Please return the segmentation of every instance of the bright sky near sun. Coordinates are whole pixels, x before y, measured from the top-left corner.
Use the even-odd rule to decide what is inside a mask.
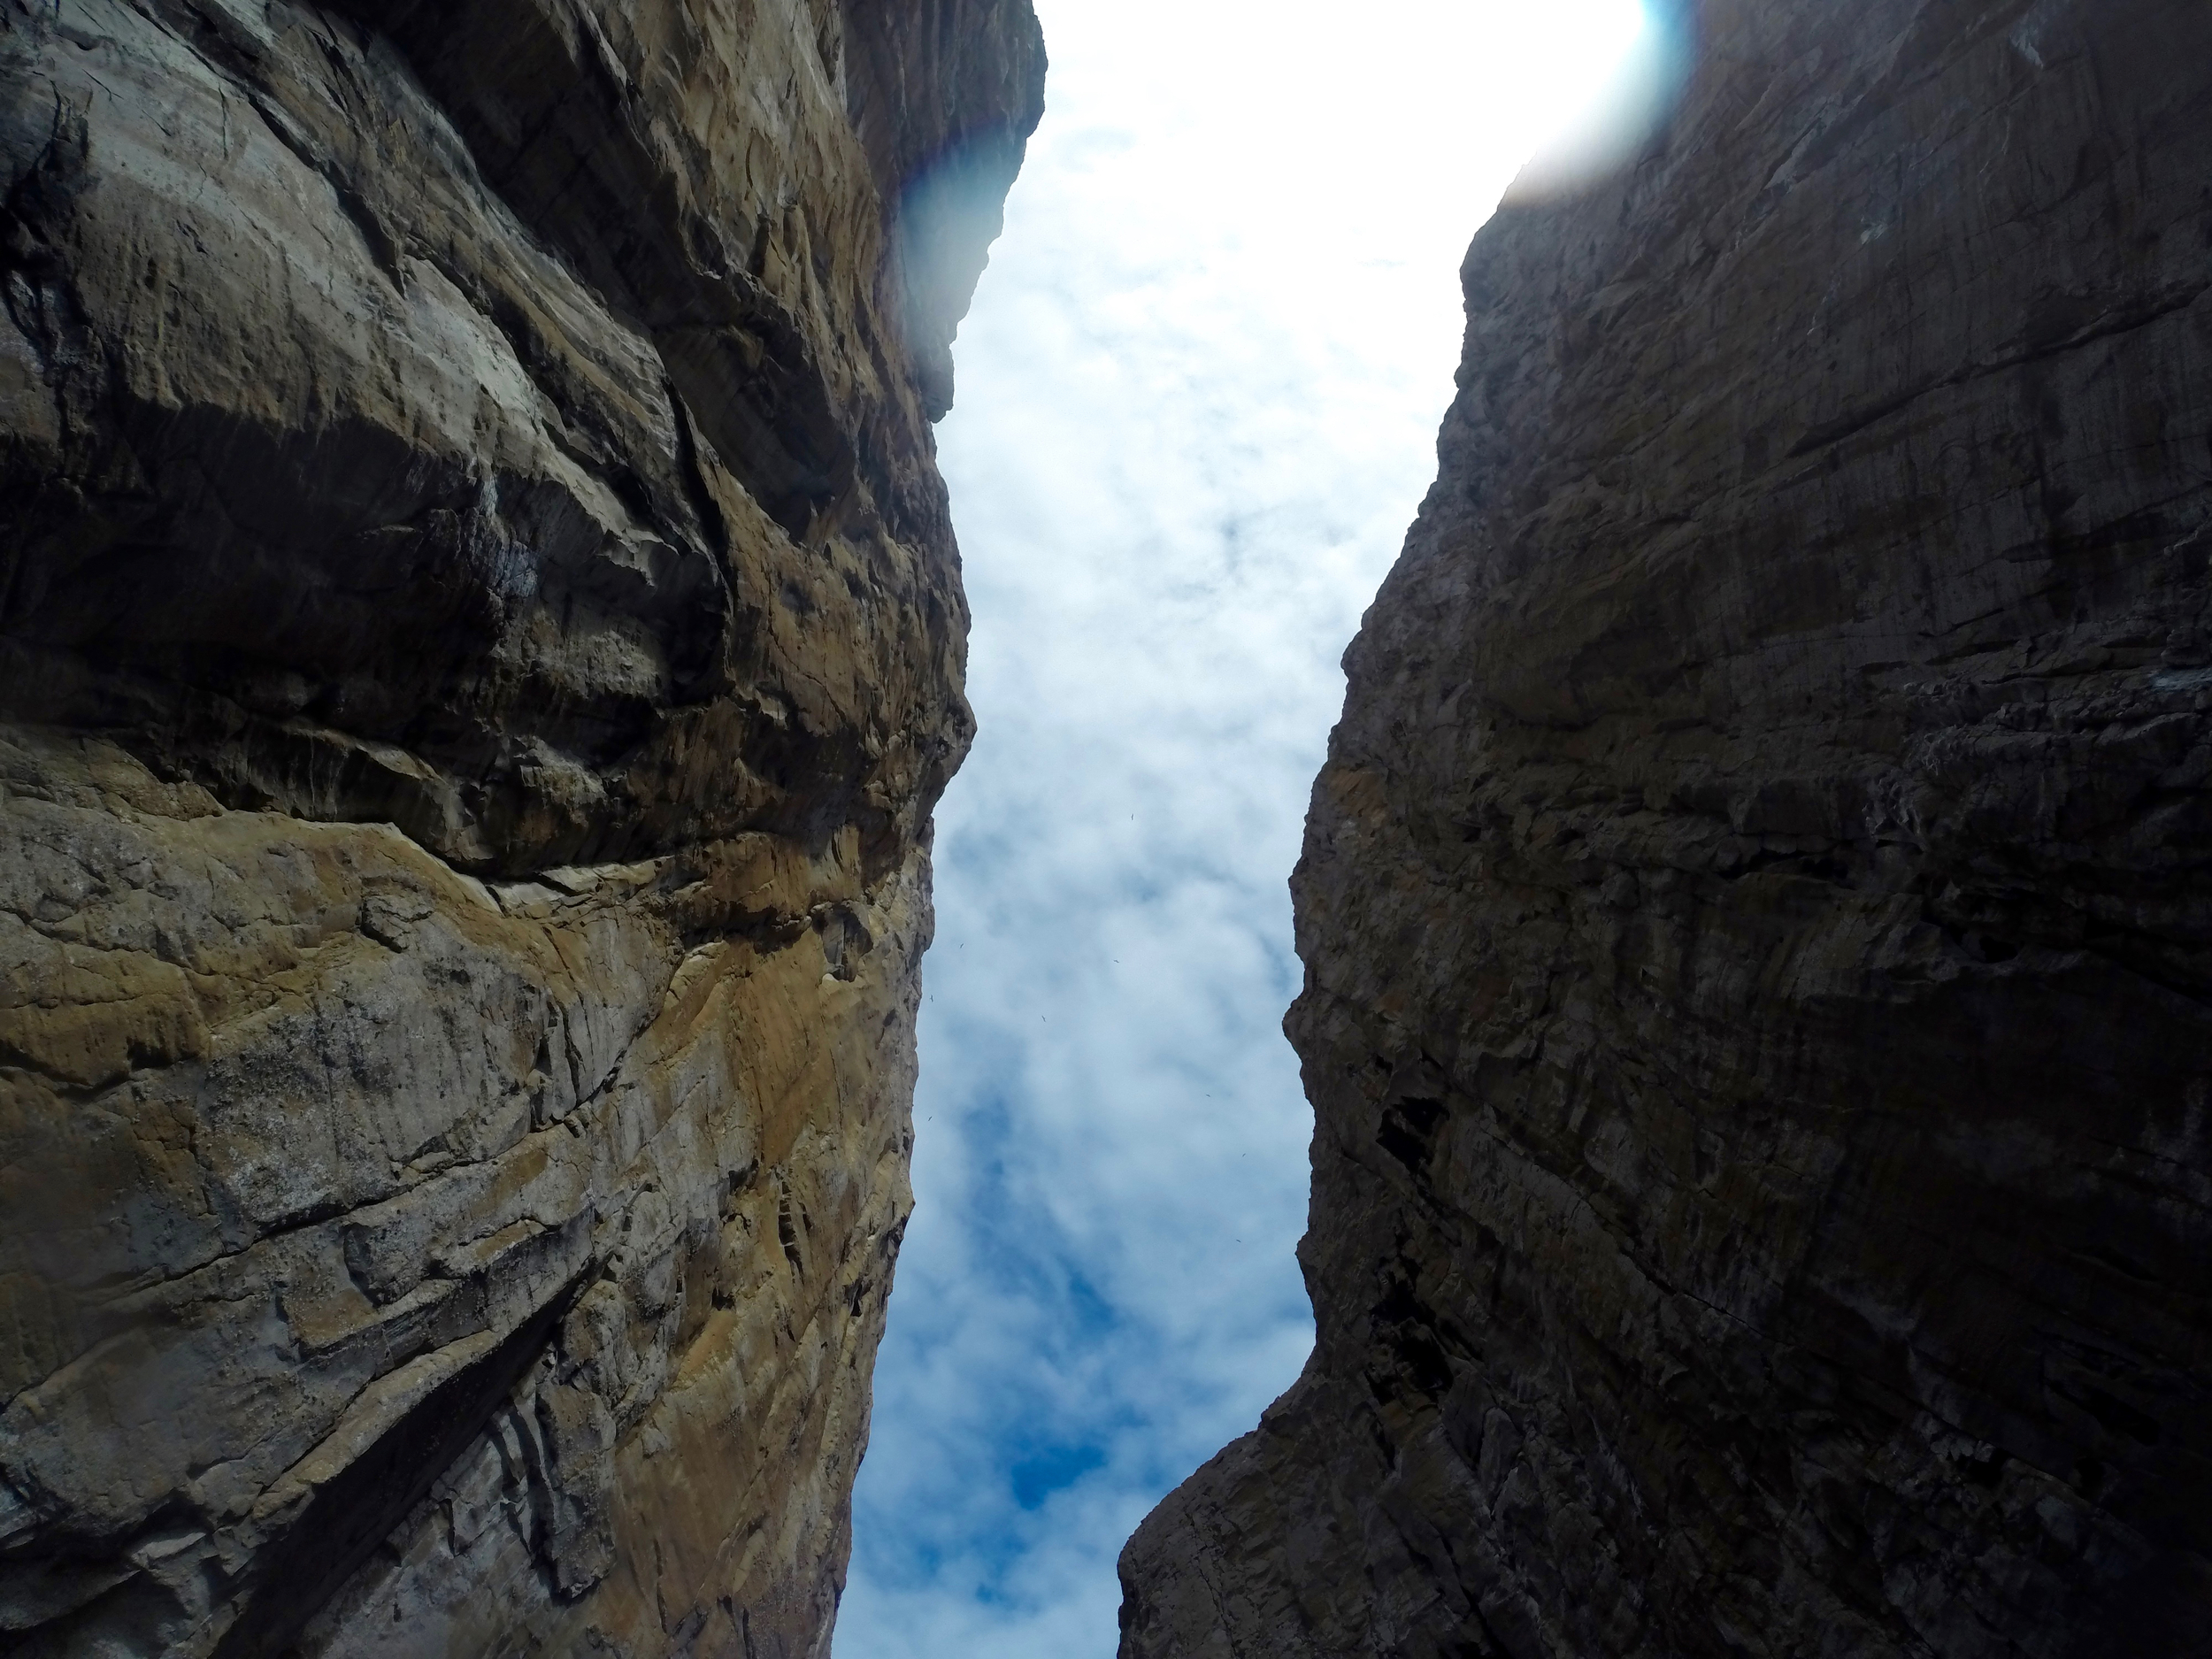
[[[856,1506],[855,1563],[834,1643],[840,1659],[1108,1659],[1117,1646],[1115,1555],[1142,1514],[1292,1382],[1311,1343],[1311,1317],[1292,1251],[1304,1222],[1310,1118],[1279,1020],[1298,986],[1287,892],[1309,789],[1343,695],[1338,661],[1428,485],[1461,338],[1457,268],[1469,238],[1530,152],[1619,76],[1645,22],[1637,0],[1373,0],[1356,7],[1252,0],[1038,0],[1051,59],[1047,110],[956,350],[957,405],[938,432],[974,618],[969,685],[981,736],[938,815],[938,940],[926,964],[912,1221],[901,1257]]]

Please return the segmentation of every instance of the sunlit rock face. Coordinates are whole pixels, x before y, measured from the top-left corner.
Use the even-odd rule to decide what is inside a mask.
[[[1676,119],[1630,172],[1578,200],[1509,208],[1479,236],[1464,268],[1470,331],[1435,486],[1347,662],[1350,684],[1294,882],[1306,986],[1288,1020],[1317,1116],[1307,1271],[1319,1345],[1292,1392],[1147,1520],[1122,1557],[1124,1655],[2156,1659],[2202,1651],[2212,1613],[2212,9],[2178,1],[1711,0]]]
[[[949,342],[1041,99],[1043,48],[1026,0],[464,0],[455,4],[73,0],[0,12],[0,1647],[13,1655],[824,1654],[887,1293],[905,1215],[918,959],[929,937],[928,816],[972,730],[960,687],[966,611],[927,419],[949,399]],[[917,184],[950,168],[989,192],[933,220]]]

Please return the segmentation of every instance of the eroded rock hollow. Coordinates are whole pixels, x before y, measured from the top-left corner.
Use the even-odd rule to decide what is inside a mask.
[[[905,1214],[918,963],[929,934],[929,815],[972,730],[961,688],[965,611],[929,423],[951,399],[950,342],[1042,100],[1043,49],[1027,0],[39,0],[0,12],[0,1647],[21,1655],[824,1654],[841,1579],[874,1352]]]
[[[2212,9],[2176,0],[1710,0],[1694,11],[1694,65],[1672,122],[1632,168],[1577,199],[1507,206],[1463,265],[1469,333],[1433,488],[1347,661],[1349,686],[1294,883],[1306,985],[1288,1019],[1317,1118],[1305,1268],[1319,1340],[1295,1387],[1148,1519],[1123,1555],[1125,1659],[1406,1655],[1409,1659],[2181,1659],[2212,1631]]]

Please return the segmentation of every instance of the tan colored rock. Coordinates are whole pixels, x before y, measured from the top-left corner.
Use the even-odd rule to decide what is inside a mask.
[[[14,1654],[824,1654],[841,1578],[873,1357],[904,1216],[918,961],[928,939],[928,816],[972,730],[960,687],[966,612],[927,420],[949,397],[948,344],[996,211],[933,217],[926,181],[984,155],[1001,196],[1040,112],[1043,54],[1026,0],[488,0],[368,7],[237,0],[75,1],[0,12],[0,1644]]]
[[[1294,883],[1307,984],[1287,1022],[1317,1112],[1311,1227],[1302,1248],[1319,1340],[1296,1386],[1142,1525],[1122,1558],[1125,1658],[1337,1655],[1480,1659],[2178,1659],[2212,1628],[2212,593],[2211,12],[2174,1],[1707,0],[1696,69],[1672,127],[1626,174],[1579,200],[1507,207],[1477,238],[1463,271],[1470,331],[1435,486],[1347,662],[1350,687]]]

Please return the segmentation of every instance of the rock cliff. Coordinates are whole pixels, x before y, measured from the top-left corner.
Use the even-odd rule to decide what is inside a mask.
[[[0,1647],[15,1655],[823,1654],[841,1586],[874,1352],[904,1216],[918,959],[929,940],[929,813],[969,740],[958,565],[928,423],[950,401],[949,342],[1041,101],[1042,42],[1024,0],[5,0],[0,28]]]
[[[1261,1424],[1165,1501],[1125,1552],[1124,1655],[2168,1659],[2200,1651],[2212,1619],[2212,9],[2177,0],[1709,0],[1696,13],[1696,63],[1671,127],[1629,171],[1575,200],[1509,206],[1478,236],[1463,269],[1469,332],[1434,487],[1346,663],[1350,684],[1294,883],[1306,985],[1287,1021],[1317,1113],[1311,1225],[1301,1251],[1319,1327],[1310,1367]]]

